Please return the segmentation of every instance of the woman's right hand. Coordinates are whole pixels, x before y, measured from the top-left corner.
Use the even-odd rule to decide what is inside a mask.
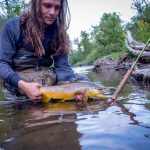
[[[42,85],[38,83],[29,83],[22,80],[21,79],[18,83],[18,86],[21,90],[22,91],[32,100],[41,100],[42,96],[42,94],[41,94],[39,89],[41,89],[39,88],[43,86]]]

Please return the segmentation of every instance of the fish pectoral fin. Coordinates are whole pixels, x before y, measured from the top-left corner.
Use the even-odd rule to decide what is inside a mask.
[[[86,103],[88,99],[88,96],[82,93],[76,93],[74,97],[76,101],[77,100],[81,100],[80,99],[84,102]]]
[[[51,98],[47,97],[49,96],[43,95],[41,100],[43,101],[41,102],[46,102],[47,103],[51,101]]]

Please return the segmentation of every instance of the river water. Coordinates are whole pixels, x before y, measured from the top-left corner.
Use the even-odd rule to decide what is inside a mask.
[[[32,104],[28,102],[21,103],[21,102],[14,105],[6,104],[0,105],[0,150],[150,150],[150,89],[149,85],[131,80],[126,85],[124,89],[117,99],[117,101],[112,104],[105,102],[107,101],[96,100],[90,101],[85,104],[80,104],[72,102],[41,104]],[[122,77],[121,73],[113,70],[102,70],[97,73],[92,72],[90,67],[81,67],[77,68],[74,68],[75,72],[88,76],[90,80],[97,82],[111,89],[110,92],[113,92],[120,81]],[[1,91],[0,96],[1,101],[5,100]]]

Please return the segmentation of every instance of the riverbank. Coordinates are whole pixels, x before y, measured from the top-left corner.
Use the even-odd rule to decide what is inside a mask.
[[[130,69],[132,65],[135,60],[134,58],[130,58],[127,56],[124,57],[118,61],[114,61],[106,57],[102,58],[99,59],[95,61],[93,70],[94,72],[98,72],[102,69],[113,69],[117,71],[122,70],[126,71]],[[147,64],[145,63],[139,62],[135,68],[135,69],[132,74],[131,77],[132,77],[137,81],[142,81],[146,83],[150,84],[150,65],[148,62]]]

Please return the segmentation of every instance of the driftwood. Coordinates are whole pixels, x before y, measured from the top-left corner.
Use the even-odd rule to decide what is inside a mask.
[[[130,31],[126,31],[125,34],[126,34],[126,38],[125,42],[126,46],[131,53],[136,56],[140,53],[140,52],[145,46],[145,44],[144,43],[140,43],[133,39],[133,38]],[[142,55],[141,58],[141,60],[147,63],[149,63],[150,61],[150,44],[148,44],[148,45],[145,49],[145,50]]]
[[[148,44],[148,45],[145,49],[145,50],[142,55],[140,59],[141,63],[137,64],[137,66],[132,75],[135,79],[139,81],[143,81],[147,83],[150,83],[150,44]],[[140,53],[140,52],[145,46],[145,44],[144,43],[140,43],[133,39],[133,38],[130,31],[127,31],[125,32],[126,36],[126,40],[125,42],[126,46],[131,53],[136,56]]]

